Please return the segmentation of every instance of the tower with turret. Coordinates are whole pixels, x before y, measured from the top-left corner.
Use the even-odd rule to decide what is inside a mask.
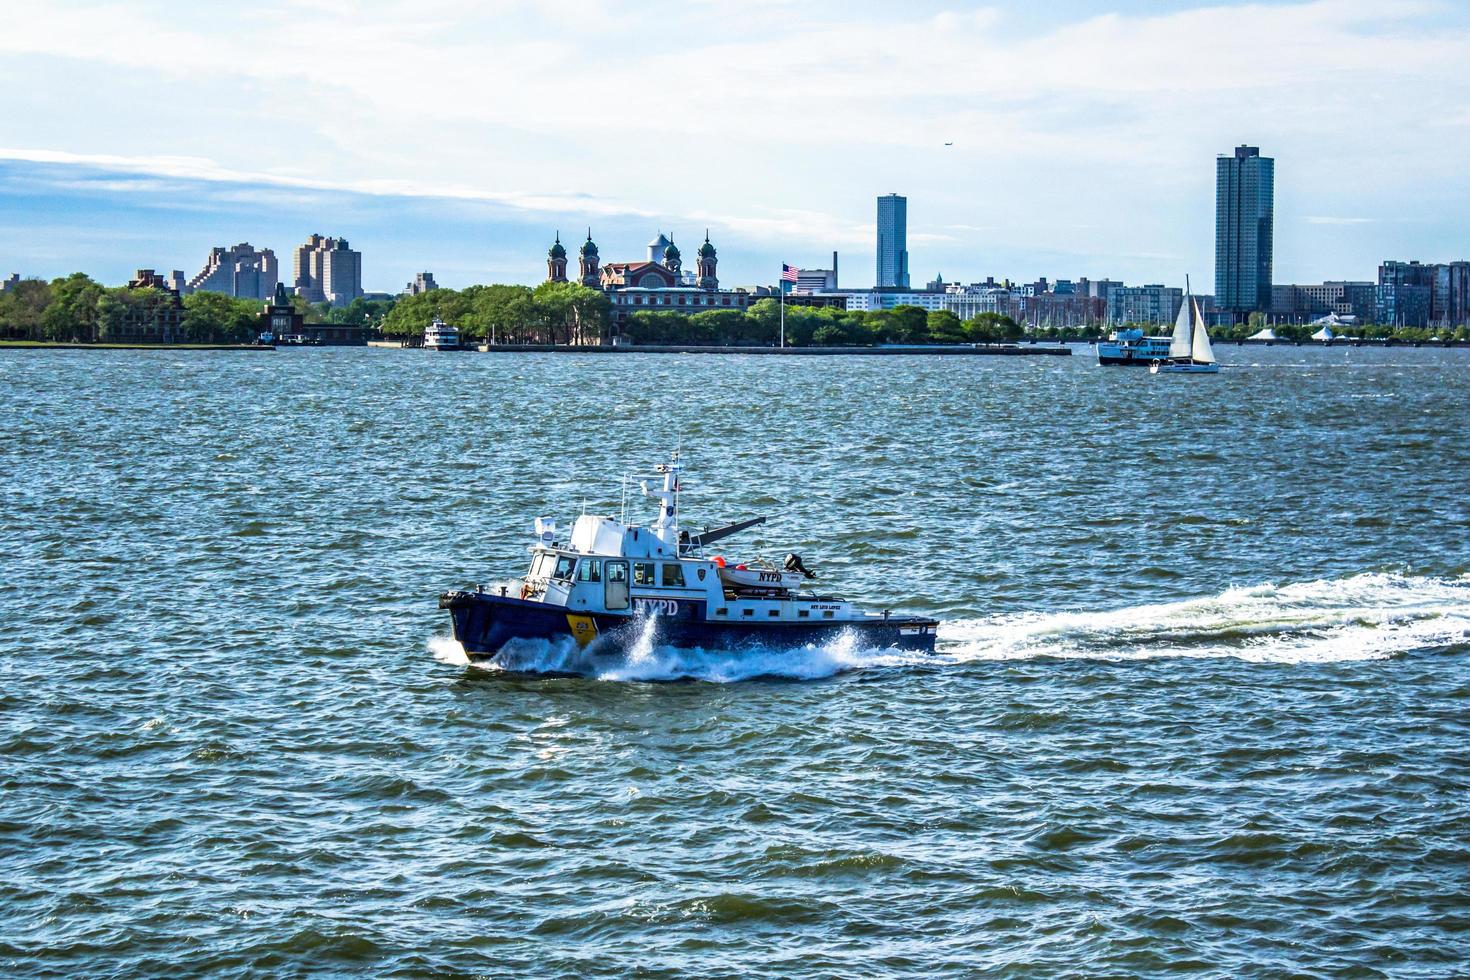
[[[677,277],[681,274],[682,260],[680,251],[670,238],[669,244],[665,248],[662,259],[662,266]]]
[[[592,240],[589,226],[586,240],[579,250],[579,267],[580,279],[583,285],[592,288],[599,288],[601,284],[600,275],[600,260],[597,246]]]
[[[554,245],[548,251],[548,282],[567,282],[567,253],[565,247],[560,243],[558,231]]]
[[[718,290],[717,265],[717,255],[715,247],[710,242],[709,233],[707,228],[705,241],[698,250],[698,257],[697,266],[699,287],[708,290]]]

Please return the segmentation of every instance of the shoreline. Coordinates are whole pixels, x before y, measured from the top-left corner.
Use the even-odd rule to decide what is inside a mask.
[[[106,343],[92,344],[61,343],[19,341],[0,341],[0,350],[41,350],[142,351],[276,351],[275,345],[241,344],[111,344]]]

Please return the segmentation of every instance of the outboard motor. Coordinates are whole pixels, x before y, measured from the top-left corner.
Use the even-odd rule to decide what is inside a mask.
[[[817,575],[805,566],[800,555],[795,553],[789,553],[786,557],[783,566],[786,571],[793,572],[798,572],[804,575],[808,579],[817,579]]]

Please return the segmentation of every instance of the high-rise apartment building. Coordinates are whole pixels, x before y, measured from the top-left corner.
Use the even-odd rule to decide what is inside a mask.
[[[910,288],[909,259],[906,244],[906,220],[907,202],[905,197],[895,193],[877,198],[877,270],[876,287],[881,288]]]
[[[361,253],[350,249],[347,239],[327,238],[313,233],[305,244],[294,249],[293,274],[296,292],[311,302],[329,302],[335,306],[346,306],[363,294],[361,282]]]
[[[1221,156],[1217,162],[1216,274],[1216,301],[1219,309],[1239,318],[1270,309],[1273,266],[1274,232],[1274,159],[1262,157],[1257,147],[1239,146],[1232,157]]]
[[[1380,323],[1402,326],[1459,326],[1470,322],[1470,262],[1432,263],[1386,261],[1379,268],[1379,302],[1378,319]]]
[[[1107,305],[1107,315],[1113,323],[1157,324],[1169,324],[1175,321],[1184,302],[1185,293],[1183,289],[1155,284],[1136,287],[1126,287],[1120,286],[1110,290]]]
[[[403,295],[419,295],[439,288],[431,272],[422,272],[415,275],[414,280],[406,285]]]
[[[226,248],[221,247],[213,248],[201,272],[188,281],[182,292],[206,291],[222,293],[230,296],[259,300],[269,299],[274,294],[278,278],[278,264],[273,252],[269,249],[257,250],[246,242]]]

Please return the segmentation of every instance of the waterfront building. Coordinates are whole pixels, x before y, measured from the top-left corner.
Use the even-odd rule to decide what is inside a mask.
[[[895,193],[877,198],[877,272],[876,285],[879,289],[888,288],[910,288],[909,259],[906,242],[907,214],[907,199]]]
[[[1426,286],[1390,283],[1376,286],[1376,301],[1373,322],[1395,327],[1426,327],[1430,325],[1432,306],[1432,290]]]
[[[1401,326],[1459,326],[1470,322],[1470,262],[1432,263],[1386,261],[1379,268],[1377,322]]]
[[[178,344],[186,339],[182,330],[183,306],[179,291],[170,287],[169,281],[151,269],[139,269],[126,286],[130,291],[150,291],[139,297],[141,302],[126,304],[118,322],[112,326],[108,339],[113,342]]]
[[[402,295],[419,295],[439,288],[431,272],[422,272],[415,275],[415,279],[407,284]]]
[[[842,290],[832,295],[845,297],[847,311],[868,311],[891,310],[901,306],[911,306],[930,311],[943,310],[946,294],[933,292],[902,289]]]
[[[1221,156],[1217,161],[1216,265],[1216,302],[1221,310],[1242,320],[1253,312],[1269,310],[1271,303],[1274,239],[1274,159],[1262,157],[1258,147],[1239,146],[1232,157]]]
[[[1318,284],[1275,285],[1272,289],[1272,300],[1268,311],[1271,321],[1277,323],[1309,323],[1327,316],[1334,316],[1345,319],[1351,317],[1364,322],[1376,319],[1377,286],[1371,282],[1331,281]]]
[[[795,295],[810,295],[835,293],[839,291],[838,274],[838,254],[835,250],[832,254],[832,265],[830,269],[799,269],[797,280],[790,292]]]
[[[0,281],[0,292],[6,292],[18,286],[21,280],[19,274],[12,274],[8,277]]]
[[[1111,290],[1107,305],[1107,317],[1112,323],[1163,324],[1172,323],[1177,318],[1184,299],[1184,289],[1155,284],[1136,287],[1118,287]]]
[[[952,312],[963,321],[967,321],[985,313],[1010,317],[1020,323],[1025,313],[1020,293],[991,279],[984,283],[978,283],[967,286],[953,286],[944,294],[941,308]]]
[[[202,270],[183,285],[179,292],[186,294],[197,291],[217,292],[234,297],[261,300],[269,299],[274,293],[278,281],[278,265],[274,254],[270,249],[257,250],[246,241],[229,247],[217,247],[212,249]],[[182,272],[176,272],[174,282],[183,277]]]
[[[712,310],[745,310],[753,297],[745,290],[721,290],[717,274],[718,256],[707,231],[704,241],[696,251],[695,269],[687,271],[683,268],[682,253],[671,238],[661,233],[647,245],[647,260],[603,263],[589,228],[586,240],[579,249],[578,280],[582,285],[602,291],[609,298],[612,339],[622,335],[632,315],[639,312],[673,312],[691,315]],[[548,282],[568,282],[568,254],[558,235],[547,254]]]
[[[1110,299],[1112,291],[1123,287],[1124,283],[1107,279],[1097,280],[1081,277],[1076,282],[1075,291],[1079,295],[1101,300],[1106,304]]]
[[[347,306],[355,299],[362,296],[361,253],[351,249],[346,238],[327,238],[313,233],[303,245],[296,248],[293,255],[293,276],[296,293],[313,303],[329,302],[334,306]]]
[[[276,342],[295,342],[304,334],[304,317],[295,307],[287,293],[284,284],[278,282],[272,297],[265,302],[259,321],[259,334],[270,334]]]

